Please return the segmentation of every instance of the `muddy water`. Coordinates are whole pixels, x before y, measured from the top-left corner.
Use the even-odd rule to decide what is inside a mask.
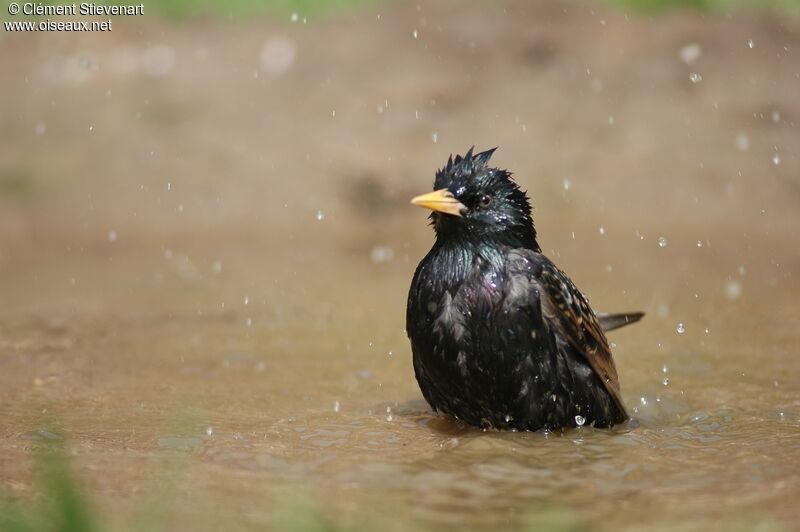
[[[797,20],[766,15],[640,17],[551,3],[528,13],[521,3],[498,8],[399,7],[320,22],[304,28],[280,23],[172,27],[152,21],[127,34],[62,41],[57,37],[2,37],[4,72],[0,158],[0,294],[0,478],[5,493],[24,500],[36,496],[34,450],[63,440],[75,471],[106,523],[123,530],[159,499],[176,529],[263,528],[313,511],[335,522],[367,526],[511,528],[532,525],[673,529],[794,528],[800,515],[800,358],[798,354],[800,214],[798,140]],[[501,147],[495,157],[531,192],[544,251],[573,277],[599,311],[645,310],[645,322],[611,334],[623,391],[635,421],[609,432],[587,427],[564,433],[481,433],[430,413],[414,381],[404,329],[405,296],[414,267],[433,241],[423,212],[406,204],[410,196],[428,189],[435,167],[472,144]],[[277,36],[294,46],[297,55],[287,72],[276,73],[259,61],[266,42]],[[176,57],[154,72],[124,63],[125,54],[163,54],[166,45]],[[702,54],[687,65],[680,51],[697,45]]]

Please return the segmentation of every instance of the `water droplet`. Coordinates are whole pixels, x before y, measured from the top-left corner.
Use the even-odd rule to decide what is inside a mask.
[[[702,81],[703,78],[702,78],[701,74],[694,72],[689,74],[689,78],[692,83],[696,84]]]
[[[111,242],[116,242],[117,240],[117,235],[116,231],[112,230],[111,230],[108,235],[108,240]]]
[[[754,43],[753,39],[748,39],[747,42],[747,46],[751,49],[755,48],[754,47]]]
[[[697,240],[697,247],[699,248],[703,247],[703,244],[702,240]]]
[[[244,305],[248,305],[249,303],[249,296],[246,295],[244,299]]]
[[[683,62],[687,64],[693,64],[701,57],[702,53],[702,49],[700,45],[696,43],[690,43],[681,48],[680,53],[680,57]]]
[[[740,133],[736,138],[735,142],[737,147],[741,151],[746,151],[749,149],[750,145],[749,137],[745,133]]]
[[[663,373],[667,373],[668,371],[668,367],[665,363],[662,367],[662,371]]]
[[[562,184],[565,191],[569,191],[571,188],[572,184],[570,179],[566,178],[564,178]]]
[[[509,415],[506,415],[504,419],[508,423],[514,420],[513,416]]]
[[[666,377],[662,380],[662,384],[665,386],[668,386],[670,381],[668,377]]]
[[[285,73],[292,67],[295,62],[297,54],[297,50],[294,42],[285,37],[279,36],[272,36],[262,46],[259,57],[260,69],[270,75],[275,76],[279,76]]]
[[[667,246],[667,240],[665,237],[661,236],[662,237],[659,237],[657,242],[659,247],[664,248]]]
[[[318,210],[316,214],[316,218],[318,221],[322,221],[325,217],[325,215],[322,210]]]
[[[205,430],[207,436],[212,436],[214,433],[213,427],[210,426],[206,428],[206,432]]]
[[[586,420],[585,419],[584,417],[580,415],[576,415],[574,419],[577,426],[580,427],[584,425]]]
[[[95,126],[89,126],[89,130],[90,132],[93,131],[94,127]]]
[[[774,153],[772,157],[772,161],[775,166],[779,165],[781,161],[780,155],[778,153]]]
[[[299,15],[297,12],[293,12],[290,17],[291,22],[296,23],[299,19]]]
[[[704,330],[705,334],[709,334],[710,330],[709,332],[709,328],[705,328]]]
[[[333,402],[333,411],[338,413],[340,410],[340,403],[338,400]]]
[[[414,39],[417,39],[419,34],[418,35],[418,30],[414,29],[412,32],[412,35]]]
[[[370,255],[371,261],[376,264],[389,262],[393,259],[394,255],[394,249],[388,246],[380,246],[380,245],[372,248]]]
[[[684,323],[680,322],[677,324],[676,331],[680,334],[684,334],[686,330],[685,325]]]
[[[601,227],[600,225],[599,230],[600,235],[604,235],[605,233],[605,229],[602,225]]]
[[[432,135],[432,139],[433,143],[437,143],[438,141],[438,133],[436,132],[435,131]]]
[[[729,281],[726,285],[725,290],[725,294],[727,298],[731,300],[735,300],[740,298],[742,294],[742,287],[740,283],[736,281]]]

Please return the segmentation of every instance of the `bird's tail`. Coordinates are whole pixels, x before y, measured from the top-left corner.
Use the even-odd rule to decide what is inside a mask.
[[[638,322],[645,315],[644,312],[632,312],[628,313],[621,313],[615,314],[601,313],[597,314],[598,321],[604,333],[614,330],[632,323]]]

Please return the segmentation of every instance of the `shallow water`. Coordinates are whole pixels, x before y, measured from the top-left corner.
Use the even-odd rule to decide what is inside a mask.
[[[2,176],[28,175],[31,188],[3,188],[0,269],[0,478],[6,492],[23,500],[36,494],[34,450],[60,441],[69,449],[73,469],[109,525],[123,530],[151,495],[164,493],[175,528],[261,528],[308,506],[333,521],[367,526],[489,528],[545,525],[621,529],[794,529],[800,482],[799,236],[796,82],[798,58],[782,51],[797,20],[678,16],[659,19],[602,15],[622,32],[612,41],[593,11],[551,8],[510,18],[486,6],[452,17],[444,8],[427,7],[429,53],[391,42],[418,18],[401,6],[390,12],[390,30],[372,23],[373,13],[318,24],[310,34],[280,25],[267,28],[313,50],[330,35],[373,41],[378,51],[338,44],[301,60],[290,74],[267,82],[227,69],[240,50],[261,46],[263,26],[219,27],[225,44],[209,45],[189,26],[141,29],[154,39],[166,39],[183,60],[166,79],[123,78],[104,67],[77,88],[37,79],[59,42],[43,39],[38,49],[22,51],[17,40],[0,41],[3,62],[20,75],[0,89],[21,103],[13,110],[3,98]],[[610,335],[632,423],[607,432],[586,427],[561,433],[503,433],[472,430],[430,413],[414,381],[404,323],[406,293],[414,267],[433,241],[423,212],[406,204],[410,196],[428,189],[434,170],[450,153],[472,143],[501,146],[495,162],[513,170],[535,200],[537,224],[545,250],[602,311],[645,310],[646,320]],[[383,53],[409,66],[405,74],[363,72],[356,84],[346,63],[326,72],[324,60],[357,57],[375,66]],[[518,81],[506,86],[465,79],[463,87],[435,74],[445,64]],[[704,46],[703,82],[694,88],[677,53],[695,39]],[[586,36],[576,43],[543,26],[532,35],[516,30],[541,19]],[[327,86],[300,102],[291,95],[310,80]],[[99,41],[87,40],[77,50],[109,62]],[[217,85],[174,96],[211,72]],[[585,74],[585,64],[606,81],[599,96]],[[245,109],[207,105],[223,96],[240,99]],[[487,16],[506,37],[478,31]],[[755,36],[757,57],[746,56],[745,36]],[[201,70],[197,46],[212,46]],[[391,113],[372,110],[389,96]],[[748,151],[736,146],[741,131],[748,135]],[[410,118],[416,106],[425,109],[421,123]],[[131,37],[115,36],[112,44],[123,47]],[[772,162],[773,145],[780,148],[780,165]],[[731,87],[733,74],[751,81]]]

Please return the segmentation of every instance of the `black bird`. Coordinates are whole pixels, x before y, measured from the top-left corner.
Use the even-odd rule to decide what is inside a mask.
[[[436,173],[433,192],[413,198],[412,203],[432,210],[431,219],[436,235],[436,242],[417,268],[410,288],[407,310],[407,330],[412,346],[414,371],[423,395],[434,410],[444,412],[476,427],[525,430],[556,429],[585,425],[608,427],[628,420],[613,358],[604,332],[641,319],[642,313],[596,316],[589,306],[588,301],[563,272],[541,253],[526,193],[512,180],[510,172],[487,166],[495,149],[473,155],[472,148],[463,156],[450,157],[445,167]]]

